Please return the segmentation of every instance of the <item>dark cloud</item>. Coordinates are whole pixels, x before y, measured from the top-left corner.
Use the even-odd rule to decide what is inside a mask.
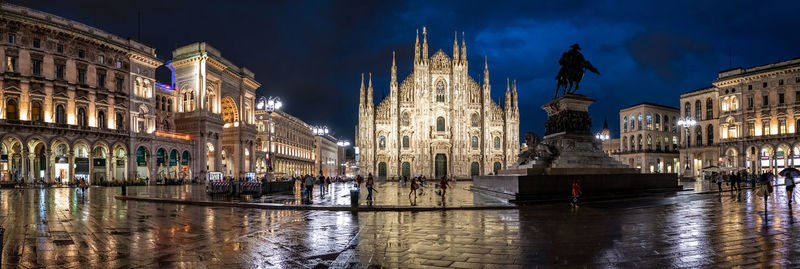
[[[600,69],[602,75],[587,74],[579,91],[598,100],[591,108],[595,129],[599,129],[605,116],[616,132],[618,109],[640,102],[651,102],[677,106],[679,93],[707,85],[715,79],[717,71],[729,68],[729,61],[735,66],[752,66],[800,56],[800,35],[795,35],[797,2],[790,1],[765,4],[746,1],[557,1],[237,1],[230,2],[177,0],[164,1],[10,0],[15,3],[81,22],[124,37],[137,37],[137,14],[141,13],[141,39],[155,47],[161,60],[168,60],[176,47],[198,41],[206,41],[221,50],[224,57],[253,71],[262,85],[257,94],[282,97],[287,111],[312,124],[326,124],[342,138],[352,139],[357,119],[358,88],[361,73],[372,72],[377,100],[388,87],[392,51],[397,51],[398,73],[401,80],[411,72],[415,29],[427,26],[431,53],[439,49],[451,54],[454,31],[465,31],[472,77],[481,82],[484,55],[489,57],[494,101],[503,96],[506,77],[516,78],[520,93],[521,131],[534,130],[541,133],[546,114],[538,107],[552,97],[558,56],[573,43],[580,43],[587,58]],[[162,72],[159,79],[169,80]]]

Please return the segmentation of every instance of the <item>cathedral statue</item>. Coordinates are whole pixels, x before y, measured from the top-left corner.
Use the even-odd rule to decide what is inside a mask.
[[[573,44],[570,50],[562,54],[559,64],[561,67],[556,77],[557,83],[556,93],[554,98],[558,97],[559,90],[563,89],[563,95],[575,93],[578,90],[580,82],[583,77],[586,69],[596,74],[600,73],[590,62],[585,60],[584,56],[580,52],[580,46],[577,44]]]

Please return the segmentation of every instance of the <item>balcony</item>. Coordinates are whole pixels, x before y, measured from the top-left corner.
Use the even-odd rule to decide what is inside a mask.
[[[42,131],[42,128],[47,129],[55,133],[61,130],[67,130],[79,132],[83,131],[111,135],[120,135],[129,136],[130,134],[128,130],[122,129],[121,130],[115,129],[100,128],[87,126],[79,126],[75,125],[40,122],[21,120],[10,120],[0,119],[0,127],[5,126],[9,126],[25,128],[36,128],[33,130],[37,132]]]

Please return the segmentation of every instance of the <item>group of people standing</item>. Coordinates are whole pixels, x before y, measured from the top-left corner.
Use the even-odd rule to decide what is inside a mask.
[[[721,195],[723,191],[723,184],[730,186],[730,191],[732,195],[735,191],[738,193],[742,191],[742,186],[743,184],[747,185],[754,190],[754,194],[765,198],[773,192],[774,184],[773,180],[778,179],[773,173],[757,174],[749,174],[745,171],[740,171],[735,173],[725,173],[721,174],[715,172],[711,174],[711,179],[718,187],[718,191]],[[793,203],[793,190],[796,185],[794,177],[791,173],[784,176],[784,184],[787,196],[787,203],[789,204]]]

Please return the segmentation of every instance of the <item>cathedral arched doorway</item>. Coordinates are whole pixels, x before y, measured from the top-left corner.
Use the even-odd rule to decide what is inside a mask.
[[[401,164],[402,176],[406,177],[410,177],[411,171],[410,167],[410,163],[408,162],[404,162]]]
[[[473,176],[477,176],[480,174],[480,170],[479,163],[477,162],[472,162],[471,165],[471,171],[470,175]]]
[[[501,163],[499,162],[495,162],[493,165],[493,171],[496,176],[497,174],[501,168]]]
[[[436,154],[435,159],[435,176],[437,179],[447,175],[447,158],[445,154]]]
[[[380,162],[378,165],[378,177],[381,178],[386,178],[387,174],[386,162]]]

